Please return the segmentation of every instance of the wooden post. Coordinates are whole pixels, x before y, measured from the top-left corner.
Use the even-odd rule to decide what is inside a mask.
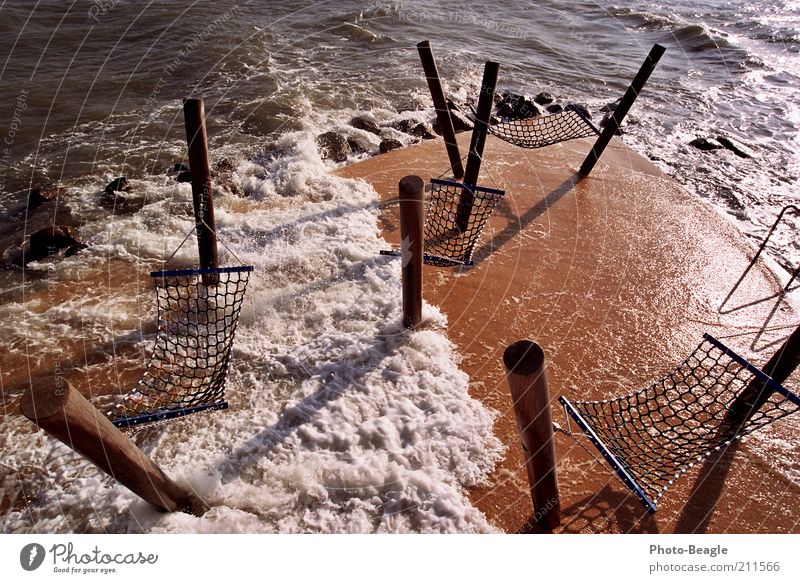
[[[218,261],[211,179],[203,99],[187,99],[183,101],[185,126],[187,139],[193,198],[200,263],[201,268],[218,268]],[[207,286],[216,283],[216,276],[203,275],[203,281]]]
[[[63,378],[57,376],[36,379],[21,399],[21,413],[42,429],[87,459],[137,495],[160,510],[168,512],[185,511],[201,515],[204,510],[200,501],[174,483],[127,437],[114,426],[109,419],[95,408]]]
[[[526,462],[526,466],[536,521],[541,527],[552,530],[560,524],[560,503],[557,481],[555,447],[547,379],[545,369],[545,356],[541,346],[529,340],[521,340],[511,345],[505,350],[503,358]]]
[[[462,164],[451,115],[441,83],[438,70],[429,41],[421,41],[417,46],[420,59],[424,70],[436,113],[438,124],[443,136],[454,177],[460,180],[464,175],[464,169]]]
[[[798,326],[784,343],[773,355],[761,370],[781,385],[794,371],[800,364],[800,328]],[[744,423],[757,412],[772,395],[772,390],[761,381],[755,377],[730,406],[729,417],[733,423]]]
[[[488,61],[485,65],[478,105],[471,140],[470,147],[464,179],[464,183],[468,186],[477,186],[480,169],[489,123],[494,102],[494,94],[499,71],[499,63]],[[463,189],[460,201],[456,220],[456,224],[460,231],[465,232],[468,225],[473,203],[473,192],[468,189]]]
[[[422,288],[424,243],[423,239],[424,219],[424,181],[418,176],[410,175],[399,181],[401,248],[402,280],[403,323],[405,328],[412,328],[418,325],[422,319]]]
[[[657,65],[665,50],[663,46],[655,44],[646,58],[637,74],[629,86],[608,123],[603,130],[579,169],[579,175],[588,176],[609,143],[620,127],[625,117]]]

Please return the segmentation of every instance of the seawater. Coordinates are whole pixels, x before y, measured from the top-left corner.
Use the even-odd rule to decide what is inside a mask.
[[[5,57],[0,73],[0,129],[4,140],[0,176],[6,211],[33,185],[56,180],[95,192],[111,175],[147,176],[184,157],[180,99],[201,94],[209,102],[209,129],[214,153],[252,158],[286,132],[313,125],[325,130],[364,111],[385,118],[406,108],[429,107],[413,44],[422,39],[431,39],[450,93],[473,100],[484,59],[502,63],[499,87],[529,94],[545,89],[563,98],[588,104],[593,111],[619,97],[653,42],[667,46],[666,54],[631,116],[626,140],[694,192],[712,202],[758,240],[782,207],[796,199],[800,74],[800,5],[793,0],[659,3],[622,0],[612,3],[573,0],[530,3],[504,0],[487,5],[447,1],[278,3],[221,1],[188,4],[167,1],[145,5],[123,2],[6,2],[0,10],[0,54]],[[686,146],[693,137],[714,137],[722,132],[752,146],[757,156],[748,161],[723,152],[703,153]],[[787,267],[800,262],[796,228],[782,232],[773,253]]]

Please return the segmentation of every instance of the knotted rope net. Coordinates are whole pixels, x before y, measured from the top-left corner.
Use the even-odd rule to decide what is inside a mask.
[[[504,191],[485,187],[469,186],[460,183],[436,179],[431,179],[430,196],[425,222],[425,263],[437,265],[471,264],[473,251],[489,218],[498,202],[504,195]]]
[[[148,366],[136,389],[127,394],[109,415],[115,425],[124,427],[182,416],[204,410],[228,408],[224,398],[225,383],[237,324],[252,266],[161,271],[151,273],[155,283],[158,308],[158,332]]]
[[[506,194],[503,190],[476,186],[471,186],[456,182],[438,179],[430,179],[430,195],[427,205],[424,232],[424,262],[430,265],[439,266],[472,265],[472,254],[486,224],[499,200]],[[386,250],[379,252],[384,255],[401,256],[398,250]]]
[[[797,411],[800,407],[800,399],[711,336],[705,334],[703,340],[687,359],[674,370],[652,385],[622,397],[598,401],[570,401],[563,396],[559,398],[567,411],[627,486],[631,489],[650,512],[656,512],[658,501],[675,480],[714,451],[739,438]]]
[[[564,110],[558,113],[537,116],[525,119],[501,119],[500,123],[488,126],[488,131],[497,137],[512,144],[528,149],[544,147],[568,140],[599,135],[599,131],[583,112],[573,105],[568,105]]]

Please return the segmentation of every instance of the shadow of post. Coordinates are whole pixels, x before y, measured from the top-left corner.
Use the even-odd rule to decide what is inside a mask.
[[[560,184],[530,209],[508,224],[505,228],[483,244],[475,253],[473,257],[474,267],[489,258],[493,253],[501,248],[515,236],[526,228],[535,220],[542,215],[568,193],[584,178],[577,173],[572,175]]]

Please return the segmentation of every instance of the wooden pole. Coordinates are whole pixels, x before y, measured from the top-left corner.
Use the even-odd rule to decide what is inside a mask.
[[[405,328],[412,328],[418,325],[422,319],[422,288],[424,243],[423,239],[424,219],[424,181],[419,176],[409,175],[399,181],[401,247],[402,281],[403,323]]]
[[[608,123],[603,130],[579,169],[579,175],[588,176],[614,135],[616,134],[628,112],[643,88],[659,61],[665,50],[663,46],[655,44],[646,58],[637,74],[629,86]]]
[[[555,446],[548,388],[545,366],[545,356],[541,346],[529,340],[521,340],[511,345],[505,350],[503,358],[523,449],[525,453],[527,471],[534,511],[535,520],[541,527],[552,530],[560,524],[560,502],[557,482]]]
[[[185,126],[187,139],[193,198],[199,252],[200,268],[218,268],[218,261],[211,179],[203,99],[185,99],[183,103]],[[202,280],[207,286],[216,282],[216,277],[205,275]]]
[[[200,501],[174,483],[127,437],[114,426],[109,419],[95,408],[63,378],[57,376],[35,379],[21,399],[21,411],[23,415],[49,434],[59,440],[78,453],[140,497],[163,512],[185,511],[201,515],[205,509]]]
[[[480,169],[492,108],[494,104],[494,94],[499,71],[499,63],[486,61],[478,104],[471,140],[464,181],[467,186],[477,186]],[[460,231],[465,232],[468,225],[473,203],[473,195],[471,190],[463,188],[456,220],[456,224]]]
[[[464,175],[464,171],[452,121],[451,115],[440,79],[438,70],[429,41],[421,41],[417,46],[420,59],[424,70],[436,113],[438,124],[443,136],[454,177],[460,180]]]
[[[797,327],[785,342],[773,355],[761,370],[781,385],[800,365],[800,327]],[[736,423],[742,423],[746,421],[762,407],[772,394],[772,390],[756,377],[751,382],[734,401],[730,408],[730,418]]]

